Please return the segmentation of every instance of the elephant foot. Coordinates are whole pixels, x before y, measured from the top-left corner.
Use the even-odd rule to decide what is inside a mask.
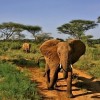
[[[73,94],[67,94],[67,98],[73,98],[74,97]]]

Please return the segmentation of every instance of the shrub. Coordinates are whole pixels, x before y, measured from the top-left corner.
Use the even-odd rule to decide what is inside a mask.
[[[94,50],[93,48],[92,55],[93,60],[99,60],[100,58],[100,50],[97,48],[95,48]]]
[[[44,68],[45,66],[45,60],[43,56],[42,55],[39,59],[38,57],[38,65],[40,68]]]
[[[20,49],[21,48],[21,44],[18,42],[14,42],[16,43],[12,43],[10,47],[12,49]]]
[[[12,60],[13,63],[17,65],[27,67],[31,67],[37,64],[35,61],[27,60],[23,58],[19,58],[21,59],[16,59]]]

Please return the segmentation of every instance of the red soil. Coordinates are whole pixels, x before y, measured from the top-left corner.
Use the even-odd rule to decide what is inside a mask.
[[[73,69],[74,74],[77,74],[78,78],[78,79],[73,81],[72,92],[74,96],[74,98],[68,98],[66,97],[66,93],[67,85],[66,80],[62,79],[62,74],[63,73],[59,72],[58,77],[57,88],[56,86],[55,90],[47,90],[46,84],[45,81],[45,77],[43,77],[43,72],[38,68],[29,68],[29,70],[31,74],[31,80],[37,82],[37,85],[39,92],[42,96],[42,100],[100,100],[100,79],[99,81],[95,79],[94,79],[90,76],[86,74],[79,70]],[[80,85],[80,87],[82,87],[80,90],[79,86]],[[80,83],[79,85],[79,82],[82,82]],[[83,83],[85,84],[81,84],[81,83]]]

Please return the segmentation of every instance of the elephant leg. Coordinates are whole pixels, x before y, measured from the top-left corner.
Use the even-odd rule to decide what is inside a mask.
[[[49,90],[53,90],[54,88],[55,83],[56,84],[58,77],[58,73],[59,69],[57,68],[53,70],[49,70],[51,71],[50,74],[51,75],[50,78]]]
[[[44,78],[47,73],[48,70],[49,72],[49,67],[47,63],[46,63],[45,67],[45,71],[43,75]],[[38,62],[39,62],[39,61],[38,60]]]
[[[26,49],[26,53],[28,53],[28,49]]]
[[[68,73],[67,72],[63,70],[63,77],[64,79],[68,78]]]
[[[47,88],[49,88],[50,80],[50,68],[46,73],[46,80]]]
[[[49,87],[50,79],[50,70],[48,64],[46,63],[45,67],[45,71],[43,76],[46,76],[46,80],[47,88]]]
[[[68,68],[68,72],[67,85],[67,97],[69,98],[73,97],[72,90],[72,68],[70,68],[69,70]]]

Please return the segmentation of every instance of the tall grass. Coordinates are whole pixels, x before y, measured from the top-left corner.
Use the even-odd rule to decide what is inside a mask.
[[[100,49],[99,45],[100,47],[99,43],[98,45],[95,45],[95,47],[91,47],[87,46],[85,55],[83,55],[75,65],[78,67],[76,68],[80,68],[79,69],[87,71],[89,74],[95,77],[100,77]]]
[[[40,96],[38,95],[36,87],[36,83],[35,82],[31,82],[29,78],[25,73],[26,72],[22,72],[18,70],[17,70],[15,65],[12,65],[8,63],[0,62],[0,99],[3,100],[40,100]]]

